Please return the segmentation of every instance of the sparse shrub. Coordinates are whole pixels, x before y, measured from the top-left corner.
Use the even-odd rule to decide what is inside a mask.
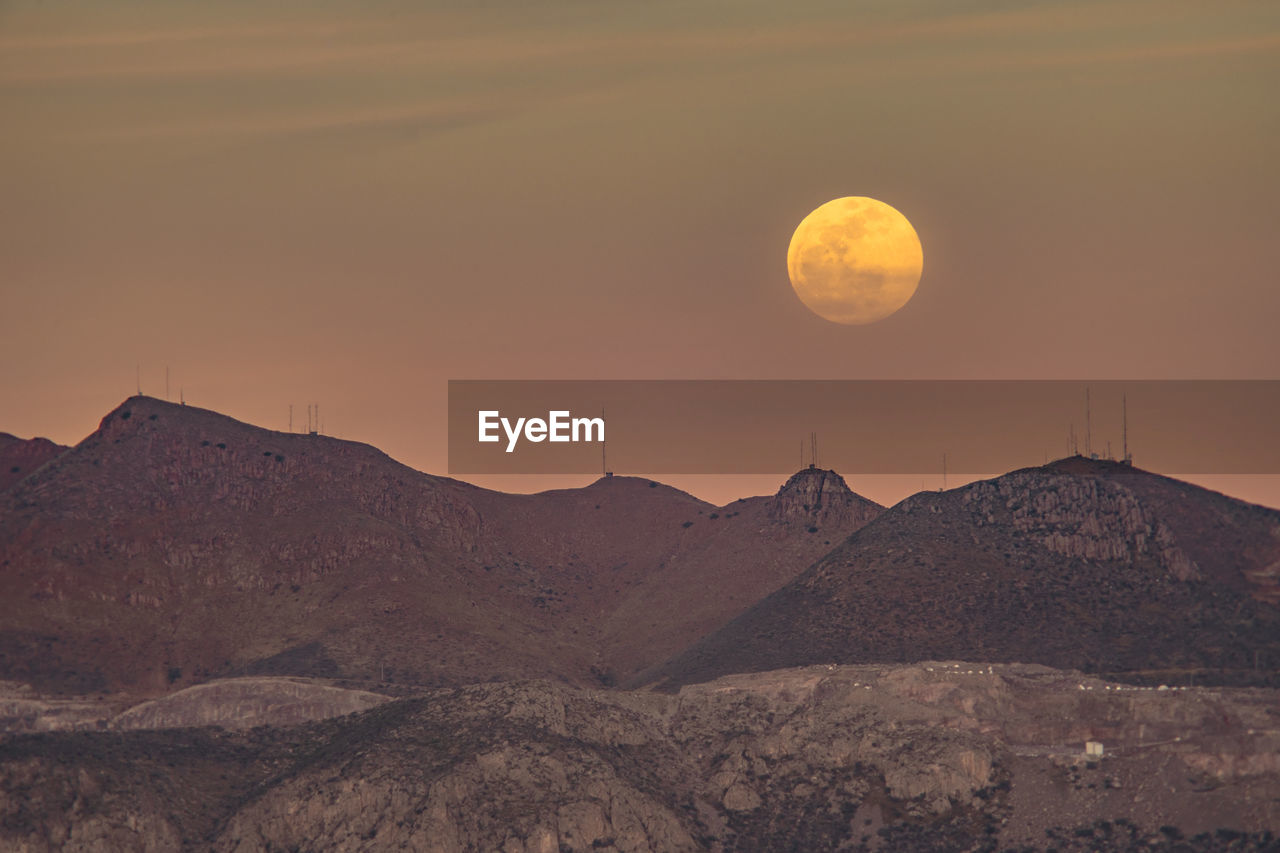
[[[687,529],[688,528],[692,526],[694,522],[692,521],[687,521],[682,524],[682,527]]]
[[[811,526],[807,529],[810,534],[818,532],[818,528],[815,526]]]
[[[226,443],[220,442],[216,445],[219,449],[221,449],[225,450],[227,447]]]
[[[169,666],[167,673],[168,682],[172,684],[181,679],[182,675],[182,671],[180,667],[174,666]]]
[[[151,414],[148,419],[151,421],[155,421],[159,418],[157,414]]]
[[[121,414],[121,419],[126,420],[130,418],[132,414],[130,410],[124,410]]]

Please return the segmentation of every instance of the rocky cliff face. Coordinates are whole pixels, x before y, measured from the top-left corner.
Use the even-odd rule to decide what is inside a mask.
[[[995,480],[980,482],[962,492],[962,503],[974,516],[974,526],[1004,525],[1051,552],[1070,558],[1130,562],[1152,558],[1161,570],[1182,581],[1204,579],[1198,567],[1178,545],[1175,536],[1156,511],[1122,483],[1095,477],[1079,477],[1039,471],[1020,471]]]
[[[207,729],[27,735],[0,741],[0,847],[30,850],[251,850],[270,849],[500,851],[883,850],[1036,849],[1047,842],[1061,850],[1087,838],[1087,849],[1108,849],[1091,835],[1105,817],[1107,833],[1132,833],[1144,849],[1172,849],[1164,825],[1190,835],[1224,828],[1237,833],[1234,850],[1265,849],[1263,830],[1280,820],[1275,691],[1146,690],[1039,667],[930,662],[908,667],[820,667],[733,677],[684,689],[679,695],[583,691],[542,682],[475,685],[389,702],[360,714],[299,727],[231,732]],[[1103,741],[1102,757],[1084,756],[1086,740]],[[1219,849],[1195,841],[1177,850]]]
[[[815,527],[847,528],[851,525],[860,527],[873,519],[883,508],[851,491],[842,477],[834,471],[813,467],[799,471],[790,477],[770,503],[768,513],[770,519],[779,522],[806,522]]]
[[[1209,678],[1228,683],[1269,683],[1280,664],[1280,621],[1270,569],[1280,557],[1280,513],[1125,466],[1082,461],[1025,470],[943,493],[920,493],[883,512],[795,580],[667,664],[635,681],[688,683],[731,673],[823,662],[907,661],[948,657],[1037,662],[1149,680]]]

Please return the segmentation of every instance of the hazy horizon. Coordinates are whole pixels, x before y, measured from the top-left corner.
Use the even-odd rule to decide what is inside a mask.
[[[662,482],[719,507],[743,498],[774,495],[790,475],[660,474],[631,474],[618,470],[616,476],[630,476]],[[850,474],[834,469],[854,492],[887,507],[919,492],[958,488],[969,483],[1002,475],[1005,471],[992,472],[976,475],[938,472],[930,477],[913,474]],[[522,494],[531,494],[558,489],[581,488],[601,479],[601,475],[537,474],[453,475],[445,471],[419,468],[384,448],[361,438],[324,433],[329,437],[369,444],[404,465],[425,474],[448,477],[492,490]],[[1260,474],[1211,475],[1153,471],[1160,474],[1177,478],[1242,500],[1280,510],[1275,497],[1280,491],[1280,475]],[[75,439],[62,440],[46,435],[16,435],[24,439],[44,438],[72,447],[93,433],[92,428]],[[278,428],[245,420],[230,412],[219,412],[251,426],[288,433],[288,425]],[[305,412],[302,420],[295,420],[293,434],[301,434],[305,421]],[[803,470],[808,464],[799,461],[795,471]],[[1048,458],[1047,462],[1057,461],[1065,456]],[[1136,467],[1146,471],[1139,458]],[[0,433],[10,432],[0,423]]]

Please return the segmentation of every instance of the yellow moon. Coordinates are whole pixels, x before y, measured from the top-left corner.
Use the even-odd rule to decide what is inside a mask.
[[[923,254],[920,240],[908,219],[892,206],[868,197],[843,197],[821,205],[802,220],[792,236],[787,257],[789,277],[796,294],[809,309],[825,319],[842,324],[867,324],[886,318],[904,306],[915,293],[923,270]]]

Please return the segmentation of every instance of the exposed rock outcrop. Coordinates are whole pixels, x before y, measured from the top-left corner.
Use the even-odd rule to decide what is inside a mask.
[[[173,728],[215,725],[231,728],[250,728],[262,725],[293,725],[363,711],[389,701],[389,697],[366,691],[346,689],[291,678],[241,678],[215,681],[191,687],[163,697],[133,706],[113,718],[109,727],[119,730]]]
[[[850,525],[860,527],[873,519],[883,508],[851,491],[842,477],[833,470],[810,467],[791,476],[770,502],[768,513],[770,519],[781,522],[805,522],[818,528],[833,527],[839,529]]]
[[[1161,825],[1187,834],[1229,829],[1239,850],[1265,850],[1263,830],[1280,820],[1275,690],[1146,690],[1037,666],[928,662],[908,667],[819,667],[730,677],[668,695],[583,691],[542,682],[478,685],[389,702],[365,712],[299,727],[234,731],[203,729],[28,735],[0,741],[0,847],[37,851],[174,849],[238,851],[269,849],[498,851],[886,850],[1037,849],[1053,837],[1090,837],[1098,819],[1159,844]],[[1103,741],[1104,756],[1086,757],[1084,742]],[[1189,842],[1179,850],[1212,849]]]

